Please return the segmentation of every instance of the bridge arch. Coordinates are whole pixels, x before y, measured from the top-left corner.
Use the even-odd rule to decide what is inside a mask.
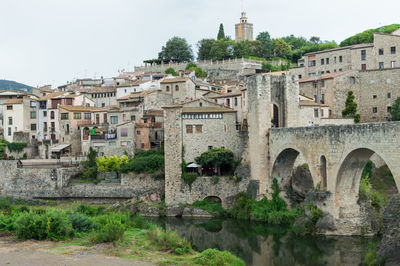
[[[338,214],[339,218],[342,217],[357,216],[360,181],[361,181],[363,170],[373,154],[377,154],[386,164],[394,176],[393,166],[389,160],[387,160],[379,154],[369,148],[358,148],[349,152],[340,163],[340,167],[337,174],[335,192],[335,202],[339,212]],[[397,188],[400,185],[394,177]]]
[[[278,154],[273,162],[271,176],[271,185],[273,180],[275,177],[278,181],[279,186],[281,190],[281,197],[285,199],[285,193],[291,184],[292,178],[293,173],[295,169],[294,167],[297,160],[301,154],[297,149],[291,148],[285,148]],[[306,169],[307,168],[312,178],[312,186],[316,185],[314,178],[313,172],[307,163]],[[272,188],[268,187],[267,190],[268,191]]]
[[[325,156],[323,154],[320,159],[320,167],[321,185],[321,189],[324,189],[324,191],[327,187],[327,161]]]
[[[218,203],[222,203],[222,199],[218,196],[208,196],[203,199],[203,200],[207,200],[212,201]]]

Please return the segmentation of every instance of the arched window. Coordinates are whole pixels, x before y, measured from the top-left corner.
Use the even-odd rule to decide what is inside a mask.
[[[177,84],[175,87],[176,92],[177,91],[179,91],[179,86]]]
[[[168,86],[166,86],[166,91],[169,92],[170,91],[170,87]]]
[[[51,119],[54,119],[55,117],[54,111],[51,111]]]

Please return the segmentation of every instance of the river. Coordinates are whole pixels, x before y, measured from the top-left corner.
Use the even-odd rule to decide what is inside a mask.
[[[289,227],[279,226],[273,226],[260,223],[227,219],[192,219],[170,218],[152,219],[152,221],[164,228],[177,231],[179,235],[186,238],[191,242],[194,249],[198,251],[202,251],[209,248],[216,248],[220,250],[228,250],[245,261],[247,265],[285,266],[300,265],[360,265],[368,249],[369,242],[374,240],[370,238],[358,237],[340,237],[326,236],[310,237],[312,236],[301,237],[297,236],[290,232]]]

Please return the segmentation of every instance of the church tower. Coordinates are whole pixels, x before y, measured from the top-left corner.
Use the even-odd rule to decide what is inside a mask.
[[[236,41],[247,40],[253,40],[253,24],[247,22],[246,12],[242,12],[240,20],[240,23],[235,25],[235,39]]]

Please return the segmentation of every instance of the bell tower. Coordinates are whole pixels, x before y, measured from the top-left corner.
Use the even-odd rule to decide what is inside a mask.
[[[253,24],[247,22],[246,12],[243,11],[241,14],[240,23],[236,24],[235,27],[235,39],[238,43],[238,41],[247,40],[253,40]]]

